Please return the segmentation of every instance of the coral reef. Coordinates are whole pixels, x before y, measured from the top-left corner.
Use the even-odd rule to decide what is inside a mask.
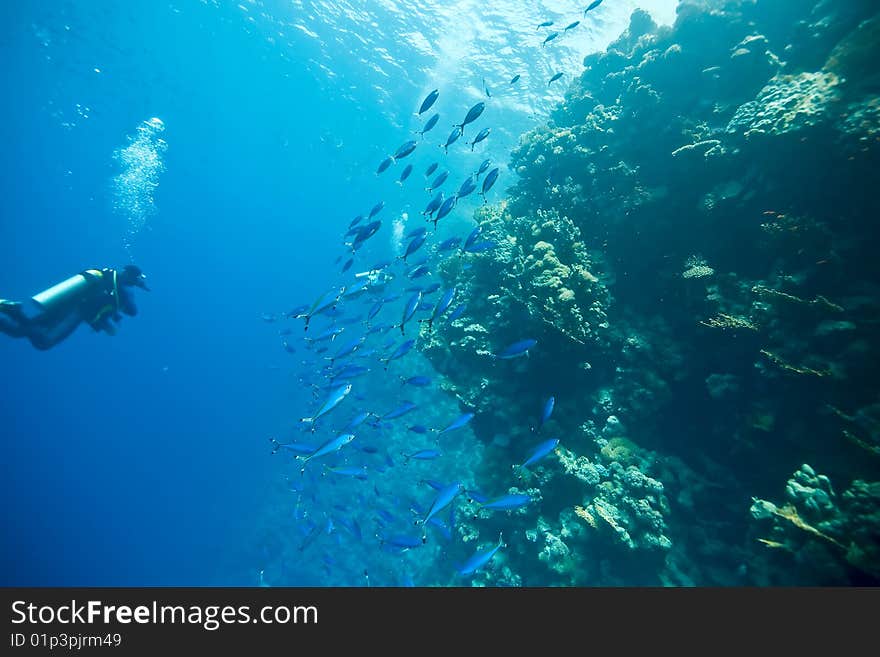
[[[461,318],[422,331],[426,355],[445,377],[444,387],[479,413],[472,427],[487,449],[485,479],[503,490],[534,437],[540,401],[555,394],[557,407],[546,433],[562,440],[556,454],[520,477],[543,494],[539,513],[511,518],[524,545],[508,550],[506,566],[520,574],[542,568],[558,584],[631,584],[880,583],[876,478],[880,467],[880,407],[876,365],[880,360],[880,262],[872,252],[880,206],[880,79],[874,64],[880,57],[880,14],[872,2],[832,3],[809,0],[753,0],[741,2],[682,2],[674,26],[657,27],[646,12],[635,11],[628,30],[604,51],[586,57],[584,70],[546,124],[524,135],[510,162],[519,179],[504,202],[480,209],[475,217],[496,249],[446,260],[442,274],[468,301]],[[791,479],[783,506],[760,501],[792,467],[807,460],[853,484],[839,495],[806,465]],[[499,349],[525,337],[538,340],[528,357],[507,361],[492,358]],[[760,536],[751,536],[756,523],[769,526]]]
[[[754,498],[750,513],[767,536],[756,539],[770,549],[788,552],[800,568],[806,571],[799,579],[818,583],[861,582],[865,575],[871,578],[880,577],[880,482],[854,481],[842,495],[836,495],[828,476],[817,474],[809,464],[803,464],[787,482],[785,491],[787,502],[781,506],[765,500]]]

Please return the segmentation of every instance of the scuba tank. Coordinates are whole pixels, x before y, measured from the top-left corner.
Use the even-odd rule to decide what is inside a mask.
[[[44,309],[47,314],[53,314],[66,311],[72,306],[79,304],[91,294],[95,286],[102,286],[106,284],[103,272],[92,269],[73,276],[33,296],[32,299]]]

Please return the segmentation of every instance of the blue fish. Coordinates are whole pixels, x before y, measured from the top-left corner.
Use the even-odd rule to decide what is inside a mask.
[[[477,225],[471,232],[466,239],[462,248],[465,249],[469,247],[476,242],[482,231],[482,225]]]
[[[408,413],[417,408],[417,404],[407,400],[404,400],[401,405],[385,414],[379,419],[385,420],[396,419]]]
[[[326,340],[330,340],[331,342],[336,339],[336,337],[346,329],[342,327],[330,326],[314,337],[312,338],[307,337],[303,339],[311,345]]]
[[[439,96],[439,89],[434,89],[426,96],[421,105],[418,114],[420,115],[429,109],[435,102]]]
[[[548,421],[554,409],[555,403],[555,397],[551,396],[546,401],[543,407],[539,425],[539,429]]]
[[[334,318],[340,317],[344,314],[344,310],[340,309],[336,306],[332,306],[322,311],[319,313],[327,317]],[[345,294],[348,288],[343,286],[341,296],[345,296]]]
[[[359,295],[367,290],[371,283],[370,278],[363,278],[347,286],[342,290],[341,298],[347,299],[351,299]]]
[[[432,327],[434,321],[443,315],[452,303],[457,289],[454,286],[447,290],[434,306],[430,317],[422,321],[426,321],[429,327]]]
[[[481,164],[479,168],[474,175],[478,177],[484,173],[491,165],[491,159],[485,159]]]
[[[373,265],[370,269],[370,273],[378,273],[390,266],[393,263],[390,261],[382,261]]]
[[[382,173],[390,167],[395,161],[393,157],[387,157],[381,162],[376,171],[376,176]]]
[[[487,501],[481,504],[481,509],[502,510],[513,510],[521,508],[532,502],[532,498],[528,495],[524,494],[507,494]]]
[[[407,233],[405,237],[408,238],[413,238],[426,235],[428,230],[423,226],[414,229]]]
[[[576,27],[580,24],[580,20],[577,20],[569,24],[564,28],[564,32],[566,32]]]
[[[421,301],[421,292],[416,292],[409,300],[405,306],[403,311],[402,320],[399,326],[402,334],[405,334],[405,325],[412,317]]]
[[[306,312],[310,306],[309,304],[305,304],[298,306],[293,309],[287,313],[287,318],[295,318],[296,316]]]
[[[472,147],[473,152],[475,144],[481,142],[487,138],[491,132],[491,128],[485,128],[476,136],[472,142],[469,142]]]
[[[396,160],[402,159],[410,154],[417,148],[418,142],[411,140],[406,142],[399,147],[395,153],[393,157]]]
[[[398,359],[402,357],[408,353],[413,347],[415,343],[415,339],[411,339],[404,342],[400,345],[397,348],[391,355],[383,361],[386,365],[386,370],[388,364],[390,361]]]
[[[418,375],[407,378],[401,377],[401,380],[404,385],[410,385],[418,387],[426,387],[431,385],[432,381],[430,377]]]
[[[433,174],[437,169],[439,165],[438,162],[434,162],[430,165],[429,165],[424,175],[426,178]]]
[[[325,466],[325,471],[342,476],[347,476],[363,480],[368,478],[367,468],[363,466],[358,467],[354,466],[339,466],[329,467]]]
[[[432,526],[438,529],[443,537],[447,540],[452,540],[452,533],[448,525],[435,516],[429,520],[427,524]]]
[[[438,432],[438,436],[455,430],[463,427],[469,423],[474,417],[474,413],[469,412],[461,415],[443,429]]]
[[[438,282],[428,284],[422,291],[423,297],[431,294],[439,290],[442,284]]]
[[[370,415],[368,412],[361,412],[354,417],[348,423],[343,430],[343,433],[350,433],[354,429],[363,423]]]
[[[409,431],[419,434],[426,434],[428,430],[427,426],[421,425],[415,425],[408,427]]]
[[[425,132],[429,132],[437,123],[439,119],[439,114],[435,113],[432,117],[429,118],[422,130],[418,131],[417,135],[418,133],[422,138]]]
[[[355,519],[352,519],[350,522],[353,535],[359,540],[361,540],[362,536],[361,528]]]
[[[304,472],[306,463],[313,459],[338,451],[343,447],[347,445],[355,438],[355,434],[343,433],[327,441],[316,449],[315,451],[305,456],[297,456],[296,458],[302,461],[302,472]]]
[[[296,455],[306,455],[315,451],[316,447],[305,443],[298,443],[294,442],[288,443],[281,443],[273,438],[269,438],[273,446],[272,454],[276,454],[279,450],[284,449],[289,451]]]
[[[340,348],[335,355],[330,358],[331,364],[338,360],[346,357],[354,353],[363,343],[363,337],[358,337]]]
[[[398,184],[402,185],[405,180],[409,177],[412,172],[413,168],[412,164],[408,164],[403,170],[398,180]]]
[[[463,489],[462,483],[456,482],[447,486],[440,490],[426,513],[417,523],[424,526],[432,517],[448,506]],[[425,538],[423,534],[423,543]]]
[[[553,40],[559,36],[559,32],[551,32],[545,39],[542,43],[542,47],[543,47],[549,42]]]
[[[457,200],[457,196],[452,196],[447,199],[443,203],[438,210],[435,218],[434,216],[434,224],[435,230],[438,221],[448,215],[456,205]]]
[[[586,8],[584,12],[584,17],[590,11],[596,8],[601,4],[603,0],[593,0],[590,5]]]
[[[367,316],[367,320],[372,320],[378,313],[384,305],[384,300],[380,299],[373,304],[369,310]]]
[[[450,323],[461,317],[467,309],[467,303],[462,303],[453,310],[450,314],[447,319],[447,323]]]
[[[520,80],[521,76],[520,74],[517,74],[513,76],[514,77],[510,80],[509,84],[514,84]]]
[[[412,280],[417,279],[429,273],[431,268],[427,265],[421,265],[416,267],[407,273],[407,277]],[[424,303],[419,303],[416,309],[421,310],[426,309],[423,307]],[[430,304],[428,304],[427,309],[430,309]]]
[[[428,204],[425,208],[422,214],[429,217],[432,217],[434,212],[440,207],[444,199],[444,195],[442,190],[437,193],[437,194]]]
[[[368,334],[379,333],[386,333],[394,328],[394,325],[390,324],[382,324],[371,327],[368,331]]]
[[[468,176],[463,182],[459,189],[457,193],[457,198],[463,198],[475,191],[477,184],[472,176]]]
[[[432,460],[442,456],[441,452],[436,449],[423,449],[410,454],[403,454],[406,463],[409,459],[421,460]]]
[[[487,202],[485,196],[495,183],[498,178],[500,172],[498,167],[496,167],[489,172],[484,179],[481,190],[480,195],[484,197],[484,202]]]
[[[352,251],[357,251],[369,238],[376,234],[381,226],[381,222],[377,220],[365,225],[365,226],[360,227],[351,244]]]
[[[294,319],[305,318],[305,329],[307,330],[312,317],[334,306],[338,301],[345,288],[333,288],[327,291],[318,298],[312,305],[307,312],[294,314]]]
[[[422,546],[424,544],[419,537],[415,537],[403,535],[395,535],[387,539],[380,539],[380,544],[387,544],[404,551]]]
[[[518,341],[508,346],[495,355],[495,358],[502,359],[510,359],[527,355],[529,350],[537,344],[537,340],[531,339],[530,338]]]
[[[538,445],[527,459],[518,467],[526,468],[536,463],[548,455],[558,446],[560,441],[557,437],[543,442]]]
[[[346,261],[341,271],[341,273],[345,273],[353,264],[354,260],[355,259],[351,258]]]
[[[448,251],[456,249],[461,242],[461,237],[451,237],[441,243],[437,247],[437,252],[443,252]]]
[[[553,82],[561,78],[564,74],[565,73],[559,72],[558,72],[551,77],[548,82],[548,86]]]
[[[434,190],[439,187],[447,180],[449,175],[449,170],[444,171],[437,175],[431,184],[426,190],[433,193]]]
[[[464,126],[476,120],[483,112],[485,108],[485,103],[481,101],[470,108],[465,118],[461,124],[453,124],[458,126],[463,134]]]
[[[321,406],[315,415],[301,418],[300,421],[312,424],[318,419],[332,410],[349,394],[352,388],[352,384],[348,383],[340,386],[331,392],[329,396]]]
[[[344,528],[353,536],[357,539],[361,541],[361,535],[360,528],[354,519],[350,521],[340,517],[336,517],[336,522]]]
[[[462,249],[463,252],[470,253],[479,253],[487,251],[492,249],[496,247],[496,243],[491,240],[485,240],[473,244],[469,246]]]
[[[544,27],[548,27],[553,25],[555,21],[551,20],[548,20],[541,23],[537,26],[536,30],[541,28]]]
[[[385,205],[384,201],[380,201],[372,208],[369,214],[368,219],[372,219],[376,215],[383,209]]]
[[[408,245],[403,256],[401,256],[404,262],[406,262],[407,258],[418,250],[426,241],[427,235],[423,233],[415,236]]]
[[[501,534],[499,534],[499,540],[498,544],[491,548],[483,551],[479,551],[471,557],[458,569],[458,573],[463,576],[471,575],[489,562],[503,545],[503,539]]]
[[[370,371],[369,368],[352,364],[347,364],[341,369],[330,375],[329,379],[348,379],[363,375]]]
[[[301,543],[298,548],[299,551],[304,551],[306,547],[312,544],[316,538],[321,535],[323,530],[321,526],[312,522],[312,527]]]
[[[479,491],[479,490],[474,489],[472,490],[467,490],[465,491],[469,498],[471,500],[479,504],[483,504],[489,501],[490,498]]]
[[[448,147],[458,140],[463,134],[463,130],[459,127],[455,127],[447,139],[446,143],[442,146],[448,155]]]
[[[364,219],[363,215],[358,215],[350,222],[349,227],[349,229],[352,229]]]

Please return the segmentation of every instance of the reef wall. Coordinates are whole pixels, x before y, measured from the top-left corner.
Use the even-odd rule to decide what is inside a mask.
[[[468,301],[467,311],[453,322],[422,329],[426,354],[446,379],[445,386],[478,415],[472,425],[488,451],[486,484],[539,494],[538,513],[523,510],[482,523],[481,542],[503,529],[527,539],[512,541],[501,568],[475,582],[576,585],[879,584],[880,576],[880,259],[876,257],[880,199],[880,13],[874,1],[750,0],[733,2],[683,2],[674,26],[658,28],[642,10],[634,13],[628,30],[604,52],[585,58],[585,70],[545,125],[523,136],[511,160],[518,179],[504,202],[482,208],[475,216],[497,249],[447,260],[442,274]],[[529,471],[511,469],[541,437],[560,437],[555,455]],[[528,357],[502,361],[492,357],[500,348],[528,336],[539,341]],[[548,425],[536,431],[541,402],[554,394],[558,404]],[[476,539],[475,525],[460,529],[465,540]]]

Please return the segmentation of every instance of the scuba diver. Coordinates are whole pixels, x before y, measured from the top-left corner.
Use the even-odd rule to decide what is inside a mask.
[[[120,322],[123,314],[134,317],[137,313],[131,286],[150,291],[144,281],[146,277],[138,266],[128,265],[120,271],[108,268],[100,270],[88,269],[59,283],[23,302],[17,302],[0,299],[0,332],[13,337],[27,337],[34,347],[40,350],[50,349],[71,335],[81,322],[87,322],[95,332],[103,331],[114,336],[117,328],[110,321]]]

